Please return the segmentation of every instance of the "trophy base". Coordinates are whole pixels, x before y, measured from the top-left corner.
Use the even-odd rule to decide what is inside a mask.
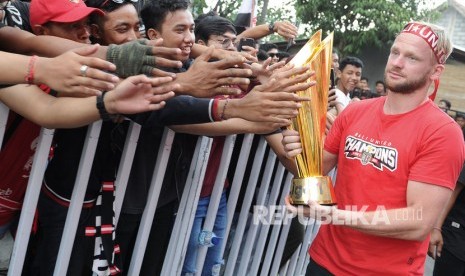
[[[327,176],[312,176],[314,177],[298,178],[294,178],[291,185],[290,196],[291,201],[293,205],[308,205],[310,200],[315,201],[322,205],[336,205],[336,199],[331,179]]]

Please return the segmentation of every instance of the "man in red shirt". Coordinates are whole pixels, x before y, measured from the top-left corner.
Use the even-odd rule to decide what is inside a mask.
[[[465,157],[463,138],[457,124],[428,98],[428,89],[433,82],[437,84],[445,66],[445,61],[451,52],[451,45],[443,29],[428,23],[410,22],[396,38],[391,49],[385,72],[386,86],[390,91],[386,97],[371,99],[351,104],[338,116],[325,142],[323,158],[323,169],[325,174],[337,164],[338,172],[335,188],[337,206],[331,207],[309,202],[309,208],[305,208],[302,214],[321,220],[323,225],[309,250],[311,261],[306,275],[422,275],[430,232],[453,191]],[[288,157],[293,157],[301,151],[300,139],[295,131],[286,131],[284,141]],[[287,208],[297,211],[287,198]]]

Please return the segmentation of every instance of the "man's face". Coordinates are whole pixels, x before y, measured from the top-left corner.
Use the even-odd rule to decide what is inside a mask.
[[[396,39],[391,49],[385,71],[385,83],[387,88],[394,93],[410,94],[419,89],[424,88],[429,85],[429,80],[430,76],[434,71],[434,57],[431,50],[426,42],[421,38],[415,35],[406,33],[401,33]]]
[[[338,54],[334,53],[332,55],[332,68],[336,70],[339,68],[339,58]]]
[[[378,83],[375,88],[377,93],[377,94],[382,95],[384,95],[385,91],[384,90],[384,85],[382,83]]]
[[[367,80],[363,79],[362,78],[359,82],[359,88],[361,88],[363,90],[368,90],[368,85]]]
[[[99,31],[101,38],[101,43],[106,45],[113,44],[122,44],[140,38],[140,31],[139,33],[140,21],[137,12],[134,6],[130,4],[127,4],[111,12],[107,12],[105,16],[103,21],[103,25]]]
[[[459,125],[463,130],[465,127],[465,118],[461,117],[457,117],[455,120]]]
[[[181,49],[182,55],[181,61],[185,61],[189,58],[193,44],[195,39],[194,32],[194,21],[191,13],[187,10],[178,10],[174,12],[169,12],[166,16],[162,24],[161,29],[157,38],[163,38],[163,46],[173,48],[177,48]]]
[[[234,44],[236,40],[236,35],[231,32],[227,32],[222,35],[211,35],[207,43],[207,46],[212,46],[218,49],[222,49],[230,51],[237,51],[237,49]]]
[[[278,49],[274,48],[267,51],[267,54],[272,58],[271,63],[272,64],[279,62],[278,51]]]
[[[350,64],[347,64],[342,71],[338,70],[337,75],[339,79],[338,86],[339,89],[345,93],[348,93],[354,89],[360,80],[362,73],[362,68],[360,68]]]
[[[447,112],[449,108],[448,108],[447,104],[443,101],[439,101],[438,106],[439,108],[445,112]]]
[[[89,25],[88,16],[78,21],[70,23],[49,22],[43,25],[43,33],[41,34],[55,36],[72,40],[77,42],[91,44],[90,37],[90,29]]]

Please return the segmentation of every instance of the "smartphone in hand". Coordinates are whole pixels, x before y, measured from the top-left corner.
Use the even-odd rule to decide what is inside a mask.
[[[237,51],[241,51],[244,49],[241,47],[245,46],[248,46],[254,48],[255,48],[255,40],[251,38],[241,38],[237,49],[239,50]]]

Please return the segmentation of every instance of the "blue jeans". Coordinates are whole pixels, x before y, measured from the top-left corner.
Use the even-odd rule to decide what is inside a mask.
[[[195,217],[190,237],[182,272],[182,276],[190,273],[195,274],[196,270],[197,253],[200,246],[198,241],[199,235],[202,230],[203,222],[207,212],[210,199],[210,197],[204,197],[199,199]],[[207,253],[202,272],[202,276],[213,275],[219,275],[220,269],[223,262],[221,255],[221,249],[224,241],[222,238],[219,243],[209,248]],[[227,203],[226,194],[225,190],[222,194],[213,230],[216,235],[221,238],[225,236],[225,234],[227,223]]]
[[[11,222],[10,224],[10,222],[7,223],[3,225],[0,225],[0,238],[1,240],[8,231],[10,227]]]

